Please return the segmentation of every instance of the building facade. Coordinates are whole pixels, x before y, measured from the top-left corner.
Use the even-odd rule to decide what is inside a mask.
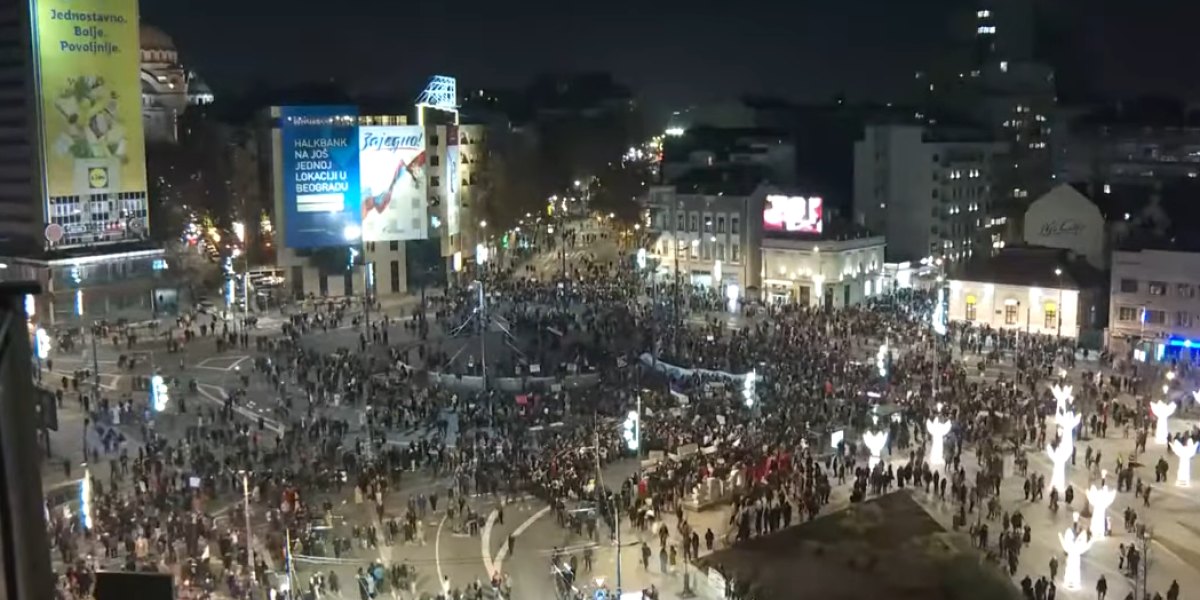
[[[142,105],[144,134],[148,143],[177,143],[179,138],[178,120],[188,106],[209,104],[214,101],[214,96],[206,84],[193,72],[187,71],[181,63],[173,41],[164,31],[143,22],[140,26]]]
[[[1102,270],[1106,264],[1106,222],[1098,206],[1070,185],[1064,184],[1055,188],[1032,203],[1027,210],[1023,222],[1025,243],[1036,246],[1068,250],[1086,259],[1093,266]]]
[[[886,242],[883,236],[864,234],[858,237],[848,237],[841,239],[787,239],[772,237],[764,239],[762,246],[762,288],[765,301],[771,303],[797,303],[803,306],[839,308],[855,305],[885,290],[884,261]]]
[[[950,138],[923,126],[909,125],[867,126],[862,139],[854,145],[854,205],[856,221],[870,230],[884,232],[890,261],[912,261],[931,256],[939,256],[951,260],[966,260],[982,249],[991,246],[995,223],[988,217],[993,191],[993,174],[997,159],[1004,151],[1004,144]]]
[[[1147,249],[1136,251],[1115,251],[1112,256],[1110,311],[1108,345],[1111,351],[1139,361],[1182,358],[1194,359],[1200,348],[1200,296],[1197,289],[1200,285],[1200,253],[1192,252]]]
[[[950,279],[949,318],[951,322],[964,322],[995,329],[1015,331],[1019,334],[1034,334],[1078,338],[1080,330],[1080,290],[1067,286],[1049,288],[965,279]]]
[[[677,192],[675,186],[657,186],[650,189],[648,200],[650,231],[659,235],[649,254],[657,264],[658,273],[664,276],[674,276],[685,283],[728,291],[734,285],[742,295],[748,287],[759,286],[761,266],[762,214],[766,193],[760,190],[748,195],[690,194]]]
[[[42,151],[38,124],[39,105],[34,63],[33,36],[29,3],[9,2],[0,7],[0,64],[0,98],[0,163],[0,234],[0,253],[12,256],[27,256],[41,253],[45,244],[43,233],[45,222],[42,200],[44,193],[41,161]]]
[[[285,206],[283,140],[280,124],[283,107],[272,107],[260,131],[269,141],[271,193],[274,199],[274,246],[277,250],[276,266],[284,271],[290,297],[359,297],[368,294],[379,297],[409,294],[411,284],[431,284],[429,277],[436,272],[451,273],[456,266],[474,263],[477,250],[483,242],[487,224],[481,220],[483,168],[486,164],[486,127],[478,125],[429,124],[424,126],[424,152],[412,161],[422,167],[416,176],[425,194],[429,220],[428,239],[405,241],[366,241],[328,248],[289,248],[284,237],[287,230]],[[357,117],[359,126],[396,126],[409,124],[407,115],[370,115]],[[442,266],[425,263],[425,255],[441,256]],[[425,252],[431,244],[434,250]]]

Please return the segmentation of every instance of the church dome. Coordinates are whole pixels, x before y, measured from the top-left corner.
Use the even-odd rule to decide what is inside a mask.
[[[173,64],[177,63],[177,51],[174,43],[170,36],[157,27],[143,23],[139,27],[140,45],[143,62],[156,63],[168,63]]]

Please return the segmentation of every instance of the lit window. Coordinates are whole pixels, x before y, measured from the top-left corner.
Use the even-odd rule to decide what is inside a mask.
[[[966,304],[965,319],[968,321],[973,321],[977,319],[976,302],[976,297],[972,295],[968,295],[966,298]]]
[[[1044,328],[1049,329],[1054,329],[1058,327],[1057,311],[1057,307],[1055,303],[1047,303],[1044,307]]]

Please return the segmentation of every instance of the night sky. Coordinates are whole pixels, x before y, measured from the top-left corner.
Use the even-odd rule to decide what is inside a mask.
[[[518,86],[542,71],[607,70],[631,85],[640,96],[660,107],[734,97],[743,92],[774,94],[800,101],[821,101],[843,91],[850,99],[903,100],[915,69],[948,48],[953,11],[973,10],[969,0],[748,0],[702,3],[667,0],[616,0],[572,2],[460,0],[427,2],[295,0],[141,0],[142,17],[173,37],[185,65],[198,71],[218,92],[237,91],[259,80],[279,85],[335,79],[359,93],[413,95],[430,74],[456,75],[462,86]],[[1037,0],[1058,6],[1059,28],[1073,42],[1067,45],[1096,92],[1114,97],[1154,93],[1200,97],[1200,70],[1191,59],[1192,27],[1200,7],[1183,0]]]

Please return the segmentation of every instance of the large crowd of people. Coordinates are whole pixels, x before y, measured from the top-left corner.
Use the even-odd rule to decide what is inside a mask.
[[[100,415],[114,399],[90,399],[92,387],[61,381],[60,397],[76,398],[103,439],[87,469],[90,503],[48,502],[47,523],[63,596],[86,596],[98,569],[170,571],[188,595],[244,597],[272,585],[272,570],[295,569],[297,555],[315,561],[289,593],[317,595],[353,588],[365,598],[389,591],[417,593],[420,567],[361,559],[355,582],[342,581],[320,561],[351,559],[382,545],[427,543],[424,516],[444,512],[453,531],[477,535],[487,511],[472,496],[500,501],[529,493],[549,504],[561,525],[589,538],[615,537],[623,525],[650,534],[640,551],[646,569],[655,553],[663,571],[700,554],[818,517],[843,489],[850,503],[908,486],[955,512],[953,520],[997,566],[1017,577],[1028,600],[1054,599],[1056,564],[1022,569],[1021,554],[1031,539],[1030,522],[1000,492],[1001,480],[1015,470],[1025,482],[1025,500],[1041,501],[1045,478],[1030,467],[1025,455],[1053,441],[1051,382],[1071,384],[1083,419],[1078,443],[1089,471],[1131,469],[1128,455],[1102,457],[1087,440],[1118,435],[1145,440],[1146,412],[1114,400],[1145,385],[1136,365],[1111,356],[1080,351],[1073,340],[956,324],[942,337],[929,326],[934,296],[910,289],[877,296],[858,306],[830,310],[792,304],[740,303],[731,328],[726,301],[705,288],[645,276],[626,258],[586,265],[566,281],[517,269],[481,275],[486,307],[474,282],[451,288],[400,314],[361,313],[347,303],[314,303],[289,320],[278,337],[256,334],[253,362],[228,384],[222,404],[183,400],[160,418],[188,419],[184,435],[173,439],[146,425],[130,432]],[[491,358],[483,391],[434,381],[429,371],[481,376],[485,361],[465,339],[482,333],[507,341],[511,352]],[[630,456],[619,423],[634,408],[642,413],[638,436],[644,467],[626,480],[602,481],[605,466]],[[589,373],[599,375],[585,387],[546,386],[515,394],[487,385],[488,377],[545,377],[554,381]],[[944,468],[930,463],[925,421],[937,414],[953,422]],[[174,344],[209,344],[219,325],[197,316],[168,333]],[[590,566],[591,553],[556,552],[552,558],[563,592],[571,590],[580,557]],[[728,529],[690,525],[693,510],[706,503],[732,507]],[[358,344],[332,351],[310,341],[347,324],[358,331]],[[872,465],[860,433],[887,429],[887,459]],[[439,580],[433,595],[474,598],[484,584]],[[250,334],[230,332],[224,325],[219,350],[250,350]],[[1071,506],[1082,493],[1071,486],[1046,492],[1048,504]],[[418,476],[438,482],[437,492],[407,493],[406,481]],[[751,599],[754,583],[730,577],[730,595]],[[1130,577],[1138,577],[1136,544],[1120,558]],[[505,573],[491,573],[491,586],[506,598],[512,586]],[[241,407],[266,407],[269,417],[247,421]],[[354,524],[340,518],[347,504],[369,518]],[[1121,487],[1150,498],[1151,481]],[[1132,531],[1140,517],[1129,508],[1125,526]],[[1179,585],[1161,593],[1175,600]]]

